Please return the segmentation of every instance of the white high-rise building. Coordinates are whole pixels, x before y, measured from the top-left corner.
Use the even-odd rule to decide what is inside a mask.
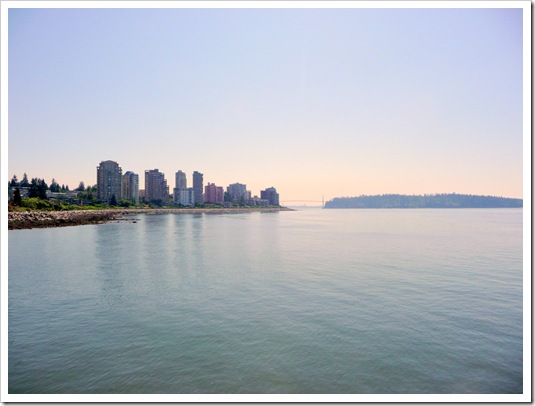
[[[175,188],[184,189],[188,188],[187,187],[187,183],[186,174],[182,171],[180,170],[176,172],[175,177],[176,182],[175,184]]]

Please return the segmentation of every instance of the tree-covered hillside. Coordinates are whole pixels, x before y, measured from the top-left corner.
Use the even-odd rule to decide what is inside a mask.
[[[523,199],[497,197],[493,196],[467,195],[452,193],[454,194],[416,195],[403,195],[395,194],[375,195],[371,196],[363,195],[356,197],[337,197],[325,203],[325,208],[500,208],[523,207]]]

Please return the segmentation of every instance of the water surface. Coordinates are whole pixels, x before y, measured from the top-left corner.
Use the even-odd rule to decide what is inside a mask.
[[[9,393],[463,393],[522,393],[522,209],[310,210],[277,213],[137,215],[137,223],[125,222],[62,228],[9,231]]]

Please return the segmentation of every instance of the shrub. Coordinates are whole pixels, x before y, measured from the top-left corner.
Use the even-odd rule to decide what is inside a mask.
[[[34,197],[30,198],[22,198],[21,201],[21,207],[22,207],[33,210],[46,210],[46,211],[54,209],[53,205],[48,201],[47,200],[43,200],[37,197]]]

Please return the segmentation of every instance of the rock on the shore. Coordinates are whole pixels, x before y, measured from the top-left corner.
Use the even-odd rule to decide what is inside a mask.
[[[280,208],[207,208],[203,209],[195,208],[148,209],[126,209],[57,211],[37,211],[15,212],[8,212],[8,230],[54,227],[71,226],[87,224],[100,224],[121,218],[125,215],[142,214],[166,214],[173,213],[177,214],[196,213],[215,214],[219,213],[223,214],[251,212],[257,211],[264,212],[291,211],[294,210],[282,207]]]
[[[21,229],[40,228],[53,227],[70,226],[86,224],[98,224],[112,220],[122,215],[120,211],[89,211],[76,210],[74,211],[54,211],[44,212],[40,211],[12,212],[8,212],[8,230]]]

